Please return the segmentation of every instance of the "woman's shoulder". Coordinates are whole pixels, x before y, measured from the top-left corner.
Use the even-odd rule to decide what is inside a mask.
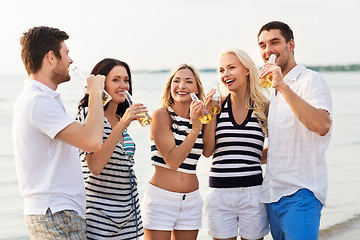
[[[172,124],[172,121],[170,116],[166,108],[160,108],[153,111],[152,116],[152,120],[153,120],[150,126],[151,131],[150,132],[150,138],[152,139],[155,137],[153,136],[158,136],[164,134],[165,129],[166,131],[169,130]]]
[[[166,108],[162,107],[160,108],[159,108],[154,111],[153,110],[152,116],[153,120],[162,122],[169,121],[170,119],[169,111]]]
[[[152,115],[156,117],[162,117],[169,114],[167,109],[163,107],[162,107],[160,108],[159,108],[153,111]]]

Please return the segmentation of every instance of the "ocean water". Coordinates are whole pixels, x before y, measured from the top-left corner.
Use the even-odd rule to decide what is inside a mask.
[[[360,171],[360,130],[359,126],[360,118],[359,98],[360,90],[360,72],[322,72],[330,87],[333,100],[333,126],[332,139],[327,154],[329,184],[327,205],[322,211],[320,239],[334,239],[338,235],[337,239],[359,239],[359,232],[355,233],[356,229],[360,229],[360,185],[357,177]],[[1,165],[0,172],[0,239],[28,239],[22,211],[23,205],[23,200],[19,193],[15,168],[11,135],[12,109],[15,100],[23,85],[23,80],[28,77],[24,75],[0,75],[0,82],[2,87],[0,91],[0,161]],[[153,173],[153,168],[150,162],[149,128],[140,126],[139,122],[135,121],[129,126],[129,133],[134,139],[137,147],[135,157],[135,170],[139,181],[138,186],[141,199],[145,188]],[[160,106],[160,97],[162,88],[168,77],[169,73],[133,73],[134,95],[138,101],[143,102],[151,112]],[[69,115],[76,116],[77,103],[83,94],[81,81],[74,77],[70,82],[60,85],[59,92]],[[210,167],[210,158],[201,157],[198,167],[198,175],[200,183],[200,193],[204,197],[208,188],[208,174]],[[201,78],[206,92],[209,91],[218,77],[217,73],[200,73]],[[200,230],[198,240],[212,239],[207,235],[207,228],[205,219],[203,219],[203,228]],[[264,238],[268,240],[272,239],[270,235]]]

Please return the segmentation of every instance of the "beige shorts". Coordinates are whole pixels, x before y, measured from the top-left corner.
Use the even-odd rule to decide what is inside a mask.
[[[161,230],[165,231],[180,230],[196,230],[201,228],[202,210],[203,203],[200,195],[199,190],[188,193],[183,193],[171,192],[157,187],[149,183],[147,186],[143,200],[141,209],[144,228],[150,230]]]
[[[261,186],[253,186],[255,187],[239,188],[210,188],[205,199],[205,210],[208,226],[209,235],[215,238],[232,238],[239,235],[243,238],[250,239],[258,239],[263,237],[269,233],[269,226],[266,205],[260,202],[260,194]]]

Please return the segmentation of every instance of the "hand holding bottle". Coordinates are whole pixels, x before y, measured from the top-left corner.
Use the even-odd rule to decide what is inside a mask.
[[[219,90],[219,84],[217,81],[216,83],[213,90],[213,94],[211,95],[210,108],[210,113],[215,115],[220,113],[221,111],[221,102],[222,98],[221,94]]]
[[[277,58],[276,57],[275,54],[271,54],[271,55],[269,59],[269,60],[264,66],[260,73],[259,79],[260,77],[262,83],[263,79],[265,79],[270,80],[269,85],[271,82],[270,88],[271,86],[277,89],[280,85],[285,84],[282,75],[281,68],[272,60]],[[274,59],[270,59],[271,58],[273,58]],[[271,77],[268,76],[270,75]]]
[[[137,119],[143,127],[147,126],[151,124],[152,120],[151,116],[146,112],[140,112],[136,115],[138,115]],[[126,90],[125,89],[124,94],[125,95],[127,102],[128,100],[129,105],[132,106],[134,105],[133,98],[130,93]]]
[[[261,79],[260,81],[260,85],[265,88],[271,88],[269,87],[273,86],[272,79],[272,73],[269,73],[265,74],[267,69],[268,69],[266,64],[265,64],[263,69],[262,70],[259,78]],[[268,63],[275,63],[276,57],[276,55],[275,54],[271,54],[269,58]]]
[[[106,77],[103,75],[90,75],[86,80],[87,82],[86,91],[89,95],[96,92],[100,94],[104,91],[104,87],[105,79]]]
[[[200,122],[204,124],[208,124],[211,120],[212,118],[210,113],[208,112],[203,103],[202,102],[202,106],[199,119],[200,119]],[[199,99],[194,92],[191,92],[190,95],[192,99],[196,102],[200,101]]]
[[[192,101],[190,105],[190,111],[189,116],[191,120],[192,124],[192,130],[199,132],[201,131],[203,127],[203,123],[200,121],[201,111],[202,113],[203,103],[200,101]]]
[[[90,80],[92,83],[92,76],[96,76],[92,75],[90,76],[86,74],[82,71],[76,66],[73,66],[71,69],[83,82],[85,89],[85,93],[89,94],[89,88],[88,90],[89,82]],[[103,105],[104,107],[112,98],[104,89],[104,82],[106,77],[102,75],[97,75],[96,77],[99,76],[103,76],[103,79],[101,87],[96,88],[96,85],[94,90],[99,89],[97,90],[101,89],[102,93],[102,97]],[[93,84],[91,83],[90,83],[91,85]]]
[[[147,114],[147,110],[145,106],[143,104],[139,103],[136,103],[127,108],[125,112],[121,118],[118,124],[123,123],[124,128],[127,128],[130,124],[132,121],[137,120],[141,123],[140,119],[139,121],[139,116],[142,115]]]

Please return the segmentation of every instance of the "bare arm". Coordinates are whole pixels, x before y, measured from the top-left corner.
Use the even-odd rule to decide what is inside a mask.
[[[216,116],[213,116],[213,118],[211,122],[210,123],[203,126],[203,140],[204,146],[203,151],[203,155],[208,158],[209,157],[212,155],[215,149],[215,139],[216,121]]]
[[[202,131],[204,147],[203,150],[203,155],[208,158],[209,157],[212,155],[215,149],[215,133],[217,121],[216,119],[216,115],[212,115],[212,119],[210,123],[205,125],[203,125],[203,131]],[[214,94],[216,92],[212,91],[207,95],[205,102],[206,107],[207,106],[210,104],[211,98]]]
[[[147,112],[146,107],[141,104],[134,104],[127,109],[124,114],[120,120],[115,126],[106,140],[99,150],[92,153],[86,154],[86,159],[89,170],[95,175],[99,175],[110,159],[119,141],[123,141],[123,131],[129,126],[131,122],[139,118],[139,113],[143,113]]]
[[[262,151],[262,155],[260,159],[261,164],[267,164],[267,157],[268,147],[265,147]]]
[[[202,126],[199,117],[202,102],[194,103],[193,101],[192,106],[192,110],[190,113],[193,125],[192,124],[192,129],[190,132],[179,146],[176,146],[174,137],[170,128],[171,126],[171,120],[166,110],[162,108],[154,112],[152,117],[153,121],[150,127],[150,132],[151,136],[154,141],[157,148],[163,158],[165,162],[172,170],[176,170],[182,163],[186,158],[190,152],[201,130]]]
[[[65,142],[83,150],[90,152],[100,149],[102,142],[103,129],[104,125],[103,120],[104,112],[103,114],[102,93],[104,85],[105,76],[98,75],[96,76],[91,75],[88,79],[88,85],[87,89],[89,94],[88,114],[84,123],[85,124],[81,124],[76,121],[69,125],[57,134],[55,138]]]
[[[284,81],[282,76],[281,69],[274,63],[266,63],[260,74],[260,78],[265,77],[268,73],[272,72],[273,76],[273,84],[274,88],[281,93],[300,122],[311,131],[316,133],[321,136],[326,135],[330,129],[332,123],[331,122],[330,114],[325,110],[316,108],[312,106],[294,92]]]

